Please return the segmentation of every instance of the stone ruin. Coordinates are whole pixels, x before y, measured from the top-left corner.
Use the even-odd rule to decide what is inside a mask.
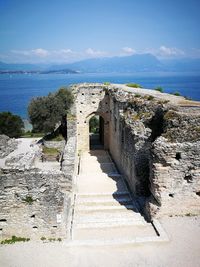
[[[95,115],[99,115],[102,119],[103,147],[108,150],[118,169],[123,175],[131,193],[138,203],[146,219],[150,221],[155,218],[159,218],[163,216],[196,215],[200,213],[200,102],[187,101],[182,97],[174,96],[146,89],[130,88],[120,85],[86,84],[72,85],[75,101],[68,119],[68,139],[67,144],[61,144],[62,156],[58,168],[42,168],[35,163],[38,151],[35,146],[26,153],[13,158],[8,156],[17,148],[18,141],[4,136],[0,138],[0,156],[4,161],[0,160],[0,234],[2,238],[14,235],[30,237],[37,239],[42,237],[49,238],[70,238],[70,234],[76,178],[78,167],[78,159],[82,152],[90,150],[89,125],[90,118]]]

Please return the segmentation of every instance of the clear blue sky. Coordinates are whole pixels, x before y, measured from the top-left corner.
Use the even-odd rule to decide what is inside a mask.
[[[0,0],[0,60],[7,62],[66,62],[75,61],[83,58],[100,57],[118,55],[118,56],[149,52],[159,57],[171,58],[176,57],[200,57],[200,0]]]

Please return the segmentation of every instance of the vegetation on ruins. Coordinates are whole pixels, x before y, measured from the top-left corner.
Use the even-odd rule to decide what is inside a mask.
[[[4,134],[12,138],[12,137],[16,137],[16,138],[21,136],[23,132],[24,124],[20,116],[12,114],[11,112],[1,112],[0,115],[0,134]]]
[[[30,196],[27,196],[21,200],[29,204],[30,206],[35,200]]]
[[[56,124],[60,122],[62,118],[66,115],[70,108],[73,102],[73,97],[74,99],[72,92],[66,87],[61,87],[57,92],[53,93],[49,93],[48,96],[33,98],[29,104],[28,108],[28,112],[31,123],[33,127],[33,132],[42,132],[46,133],[51,132],[55,129]]]
[[[2,239],[1,244],[13,244],[17,242],[25,242],[30,241],[30,238],[26,238],[22,237],[12,236],[12,238],[3,240]]]
[[[173,95],[177,96],[181,96],[181,94],[180,93],[176,91],[176,92],[173,93]]]
[[[162,93],[164,92],[164,89],[163,88],[159,86],[160,87],[156,87],[154,90],[158,91]]]
[[[47,155],[57,155],[59,152],[59,150],[55,148],[51,148],[47,147],[44,146],[42,150],[43,153]]]
[[[127,84],[126,85],[126,86],[134,88],[143,88],[140,84],[134,83],[129,83]]]

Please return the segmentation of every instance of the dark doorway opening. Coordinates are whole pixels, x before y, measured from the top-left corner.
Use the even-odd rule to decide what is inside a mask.
[[[90,145],[90,150],[99,149],[103,149],[104,147],[104,121],[102,117],[98,115],[94,115],[89,121],[89,127]]]

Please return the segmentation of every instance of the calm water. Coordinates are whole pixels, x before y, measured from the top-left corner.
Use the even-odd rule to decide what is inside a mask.
[[[9,75],[8,74],[0,75],[0,111],[10,111],[25,118],[27,117],[27,107],[29,102],[33,97],[46,95],[50,92],[57,90],[60,87],[75,83],[88,82],[102,82],[125,83],[132,82],[141,84],[143,87],[152,89],[158,86],[162,86],[165,92],[172,92],[179,91],[182,95],[190,97],[195,100],[200,100],[200,75],[194,74],[162,73],[155,73],[136,74],[41,74],[27,75],[23,74]]]

